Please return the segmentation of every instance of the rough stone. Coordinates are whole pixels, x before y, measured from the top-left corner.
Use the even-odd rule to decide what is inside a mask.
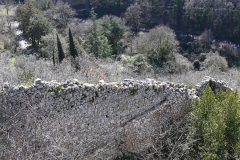
[[[138,153],[146,149],[146,144],[150,144],[155,135],[155,132],[159,132],[161,126],[167,119],[166,113],[182,114],[180,113],[186,109],[186,102],[201,95],[209,81],[215,86],[215,92],[230,89],[225,82],[205,77],[203,82],[197,85],[197,89],[186,89],[183,84],[180,85],[168,82],[160,82],[150,79],[139,81],[131,79],[127,79],[120,83],[107,83],[102,80],[96,85],[86,83],[83,85],[79,85],[78,80],[69,80],[65,83],[59,83],[55,81],[48,82],[44,82],[40,79],[36,79],[33,85],[27,87],[19,86],[10,91],[6,90],[0,91],[0,110],[7,115],[2,115],[2,117],[10,117],[2,122],[14,121],[17,123],[10,127],[21,127],[19,128],[10,128],[9,132],[21,131],[23,124],[26,124],[23,135],[29,135],[24,138],[27,144],[34,145],[36,138],[40,147],[36,152],[41,158],[37,159],[50,159],[53,157],[58,157],[61,152],[57,147],[60,147],[66,159],[97,159],[100,157],[103,159],[112,159],[122,154],[122,151],[134,152]],[[22,144],[21,132],[17,133],[8,133],[13,136],[14,141],[9,142],[7,135],[1,137],[2,141],[8,143],[2,145],[9,145]],[[10,84],[4,82],[3,87],[6,89],[10,88]],[[19,155],[12,154],[12,159],[17,159]],[[1,123],[2,128],[7,127],[8,123]],[[2,156],[8,156],[4,152]],[[15,146],[20,148],[23,146]],[[12,153],[16,153],[13,149]],[[45,154],[49,151],[51,153]]]
[[[10,84],[7,82],[3,84],[3,88],[5,89],[9,89],[10,88]]]
[[[37,78],[34,82],[34,84],[42,84],[42,80],[38,78],[38,80]]]

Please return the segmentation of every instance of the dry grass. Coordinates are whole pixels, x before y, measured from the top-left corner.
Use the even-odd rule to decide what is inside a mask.
[[[0,52],[0,83],[8,82],[16,85],[25,83],[29,83],[33,82],[35,78],[40,78],[47,81],[56,80],[60,82],[65,81],[69,79],[78,79],[78,80],[90,83],[96,83],[100,80],[103,79],[108,82],[113,82],[111,81],[119,82],[130,78],[142,80],[148,78],[155,79],[161,81],[169,81],[181,84],[184,83],[187,87],[191,88],[201,81],[205,76],[209,76],[215,78],[226,81],[230,87],[240,90],[240,74],[239,69],[235,68],[230,69],[226,72],[222,72],[217,68],[211,67],[205,70],[201,71],[197,71],[189,70],[180,74],[169,74],[163,71],[157,73],[151,72],[135,73],[133,69],[123,65],[117,61],[96,59],[89,57],[80,58],[79,60],[80,70],[76,72],[75,68],[71,65],[70,60],[66,60],[61,64],[54,67],[50,61],[46,61],[42,59],[36,60],[36,58],[32,56],[27,57],[25,56],[17,56],[14,58],[12,58],[8,55],[6,53]]]

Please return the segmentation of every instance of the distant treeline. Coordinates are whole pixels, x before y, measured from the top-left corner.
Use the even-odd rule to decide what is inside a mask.
[[[239,43],[240,37],[240,1],[232,0],[214,0],[210,1],[198,0],[77,0],[79,1],[71,0],[64,0],[64,2],[67,2],[71,5],[77,10],[81,10],[85,9],[88,14],[91,8],[95,8],[96,13],[98,13],[98,16],[102,16],[106,14],[110,14],[119,16],[123,17],[128,7],[131,6],[137,10],[141,13],[141,24],[138,26],[150,28],[158,24],[164,24],[169,26],[174,29],[183,31],[187,33],[198,34],[202,33],[206,29],[211,29],[215,38],[224,39],[234,41],[235,43]],[[138,5],[141,5],[139,10]],[[45,0],[50,1],[52,0]]]

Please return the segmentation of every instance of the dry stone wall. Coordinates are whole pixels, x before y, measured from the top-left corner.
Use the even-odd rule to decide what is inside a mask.
[[[0,159],[113,159],[126,151],[139,153],[151,144],[153,139],[160,131],[161,123],[165,122],[169,115],[181,115],[187,108],[191,98],[200,95],[211,78],[207,77],[195,89],[189,90],[185,86],[168,82],[160,82],[150,79],[142,81],[127,79],[120,83],[107,83],[102,80],[96,85],[80,82],[77,80],[71,80],[64,83],[59,83],[55,81],[47,82],[37,79],[33,85],[27,87],[23,86],[12,86],[7,83],[4,84],[0,93]],[[211,83],[217,91],[220,88],[227,89],[226,83],[212,79]]]

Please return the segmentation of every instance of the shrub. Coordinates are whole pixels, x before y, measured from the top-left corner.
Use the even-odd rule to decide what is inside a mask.
[[[217,66],[220,70],[225,72],[225,70],[226,72],[228,68],[228,64],[225,58],[218,55],[220,54],[218,52],[214,53],[210,52],[207,56],[206,61],[205,59],[206,64],[206,68],[207,67]]]
[[[240,110],[239,97],[237,91],[231,92],[222,92],[216,95],[214,93],[208,84],[201,98],[194,101],[193,105],[192,120],[192,125],[195,132],[193,139],[195,141],[192,147],[192,154],[195,159],[233,159],[240,152],[239,148],[240,144],[240,120],[239,122]]]
[[[190,156],[189,151],[189,147],[192,142],[188,140],[189,136],[190,138],[191,132],[189,124],[189,117],[187,113],[183,114],[182,113],[180,117],[175,116],[165,117],[167,119],[161,127],[162,128],[161,132],[157,138],[156,137],[155,141],[154,145],[153,145],[148,148],[148,153],[144,156],[140,158],[146,160],[159,159],[164,159],[162,160],[169,159],[167,160],[174,159],[192,159]]]
[[[240,65],[239,60],[240,62],[240,58],[238,54],[238,50],[235,48],[234,48],[227,44],[224,44],[222,48],[219,50],[220,56],[222,56],[226,57],[226,59],[228,63],[228,65],[229,67],[238,66]]]
[[[191,65],[190,61],[187,61],[189,60],[180,54],[174,54],[176,65],[177,63],[178,68],[180,71],[181,72],[185,71],[183,72],[185,72],[189,70]]]
[[[132,55],[133,54],[141,54],[148,58],[150,64],[162,67],[164,63],[165,63],[170,59],[174,58],[173,54],[177,49],[178,42],[175,37],[176,37],[172,30],[169,28],[165,26],[157,26],[157,27],[151,30],[147,33],[142,33],[131,42],[131,46],[127,48],[127,50],[128,54]]]
[[[199,60],[195,60],[193,63],[194,69],[199,71],[200,69],[200,64]]]

